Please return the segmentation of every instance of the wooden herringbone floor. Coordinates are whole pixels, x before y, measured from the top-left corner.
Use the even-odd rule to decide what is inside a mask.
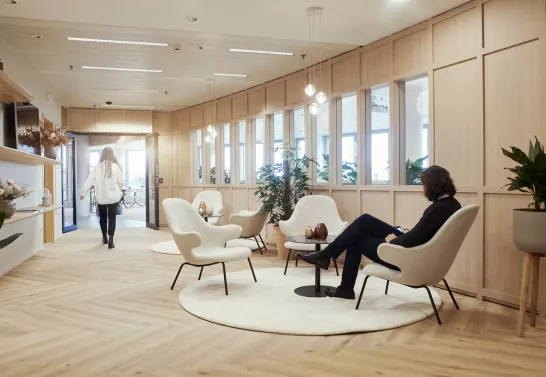
[[[146,248],[153,243],[169,239],[169,233],[138,229],[120,229],[118,234],[115,251],[109,251],[98,243],[100,236],[96,230],[82,230],[63,236],[57,243],[47,246],[41,253],[0,279],[0,376],[58,377],[73,376],[211,376],[234,377],[259,376],[470,376],[546,376],[546,328],[543,323],[535,329],[527,329],[525,340],[515,337],[516,310],[457,295],[462,311],[456,312],[445,292],[440,292],[446,303],[440,312],[445,325],[438,326],[432,318],[401,329],[366,334],[326,337],[304,337],[268,334],[227,328],[200,320],[185,312],[177,302],[178,289],[196,279],[199,271],[190,269],[183,272],[174,292],[169,287],[179,264],[179,257],[151,253]],[[282,265],[273,252],[265,256],[253,255],[254,268]],[[230,270],[248,268],[245,262],[227,265]],[[215,266],[205,269],[204,275],[218,274],[222,271]]]

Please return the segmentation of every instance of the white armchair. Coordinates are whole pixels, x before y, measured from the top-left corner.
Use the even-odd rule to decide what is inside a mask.
[[[206,202],[207,207],[212,206],[214,215],[224,215],[224,210],[222,200],[221,192],[210,190],[199,192],[199,194],[195,198],[192,204],[192,206],[197,214],[198,212],[199,206],[202,201]],[[208,220],[209,224],[214,225],[218,225],[219,221],[218,216],[214,218],[209,218]]]
[[[372,276],[387,280],[385,294],[387,294],[389,281],[405,285],[414,288],[426,288],[438,322],[442,324],[430,291],[428,287],[443,281],[456,308],[460,309],[445,278],[455,259],[459,250],[471,227],[480,209],[479,205],[469,205],[459,210],[449,218],[430,241],[423,245],[412,248],[407,248],[387,243],[380,245],[378,249],[378,256],[384,261],[398,267],[400,271],[393,270],[376,263],[371,263],[365,266],[363,271],[366,275],[357,304],[356,309],[359,307],[368,278]]]
[[[338,235],[348,226],[348,222],[341,220],[335,201],[330,196],[316,195],[308,195],[299,200],[290,219],[286,221],[280,221],[279,226],[282,233],[287,237],[299,235],[303,235],[306,226],[314,227],[317,223],[324,223],[328,230],[329,235]],[[285,276],[292,251],[315,252],[315,245],[311,244],[300,244],[286,241],[285,246],[289,251],[284,272]],[[339,272],[337,267],[337,263],[334,261],[336,272],[339,277]],[[322,249],[328,245],[321,245]],[[298,261],[297,256],[296,259],[296,268]]]
[[[250,260],[251,250],[245,247],[224,248],[228,241],[238,238],[241,234],[242,228],[236,225],[214,226],[203,221],[200,216],[189,203],[182,199],[174,198],[163,199],[162,204],[167,222],[171,231],[178,250],[184,258],[185,262],[181,265],[171,286],[172,290],[184,265],[188,265],[201,268],[199,276],[200,281],[204,267],[222,263],[223,270],[225,291],[227,296],[228,292],[225,263],[240,260],[247,259],[255,281],[256,277]]]
[[[248,239],[253,238],[259,248],[251,251],[259,250],[262,255],[264,255],[262,249],[267,250],[267,248],[260,233],[263,229],[266,223],[269,213],[265,212],[264,213],[261,208],[256,211],[249,211],[243,210],[236,214],[232,214],[229,219],[229,223],[237,225],[242,228],[242,232],[239,238]],[[242,240],[234,240],[227,243],[227,247],[231,247],[239,245]],[[260,241],[257,240],[259,236]],[[251,242],[250,240],[245,242]]]

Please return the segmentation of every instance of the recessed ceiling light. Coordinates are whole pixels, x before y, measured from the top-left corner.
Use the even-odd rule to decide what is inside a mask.
[[[4,2],[8,4],[13,5],[17,4],[17,0],[4,0]]]
[[[147,109],[156,109],[156,107],[154,106],[146,106],[128,105],[106,105],[104,104],[100,106],[102,107],[119,108],[131,109],[129,108]]]
[[[169,45],[166,43],[147,42],[135,41],[112,40],[101,39],[81,38],[71,37],[67,37],[67,39],[71,41],[90,42],[101,43],[120,44],[135,45],[156,46],[165,47]]]
[[[233,52],[251,53],[260,54],[267,54],[274,55],[293,56],[294,54],[295,53],[281,52],[270,51],[258,50],[238,49],[236,49],[232,48],[228,51]]]
[[[198,18],[193,16],[188,16],[190,17],[186,17],[186,20],[193,23],[194,22],[198,21]]]
[[[235,77],[244,77],[244,78],[248,77],[248,75],[242,74],[238,74],[220,73],[215,73],[212,75],[217,76]]]
[[[108,91],[112,91],[129,92],[133,92],[152,93],[161,93],[161,91],[160,90],[156,90],[138,89],[120,89],[100,88],[93,88],[93,90]]]
[[[127,68],[104,67],[88,66],[82,66],[82,69],[101,70],[118,71],[139,72],[161,73],[164,72],[161,70],[139,69]]]

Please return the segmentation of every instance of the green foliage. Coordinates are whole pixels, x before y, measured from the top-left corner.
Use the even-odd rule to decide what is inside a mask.
[[[197,173],[198,173],[198,178],[200,184],[202,181],[202,166],[199,166]]]
[[[421,181],[420,176],[424,170],[423,165],[424,161],[428,159],[428,155],[411,162],[409,158],[406,163],[406,185],[421,185]]]
[[[530,204],[536,211],[540,211],[542,203],[546,205],[546,155],[543,146],[535,135],[535,144],[530,139],[529,146],[529,150],[528,155],[520,149],[512,146],[510,151],[502,148],[503,154],[518,164],[513,168],[504,168],[513,173],[515,177],[506,177],[511,182],[504,186],[508,186],[508,191],[517,191],[532,194],[534,202]]]
[[[226,184],[230,184],[231,182],[231,173],[229,169],[225,169],[224,172],[224,183]]]
[[[210,169],[210,184],[216,184],[216,168],[214,167]]]
[[[17,233],[7,238],[3,239],[0,240],[0,249],[2,249],[6,247],[12,243],[22,235],[22,233]],[[5,217],[5,213],[4,212],[0,212],[0,228],[2,228],[4,221]]]
[[[342,162],[342,182],[352,184],[356,184],[358,176],[357,167],[357,163]],[[329,182],[329,154],[323,154],[323,158],[325,162],[323,167],[319,170],[318,174],[318,178],[326,182]]]
[[[282,150],[283,162],[271,165],[271,163],[260,168],[257,174],[258,189],[255,193],[262,205],[263,210],[270,213],[269,223],[276,225],[281,221],[289,219],[297,202],[308,193],[309,187],[308,182],[309,180],[308,171],[311,164],[317,164],[314,160],[305,156],[302,158],[296,158],[296,148],[291,148],[288,144],[275,148],[275,152]]]

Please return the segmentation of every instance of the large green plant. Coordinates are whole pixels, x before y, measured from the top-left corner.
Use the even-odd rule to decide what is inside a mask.
[[[317,164],[314,160],[306,156],[299,158],[296,157],[296,149],[286,144],[279,147],[275,148],[275,152],[282,152],[283,162],[271,165],[271,163],[260,168],[257,174],[257,182],[260,182],[257,190],[255,193],[262,205],[263,212],[270,212],[269,223],[276,225],[281,221],[289,219],[298,201],[309,192],[309,179],[308,172],[311,164]]]
[[[510,182],[504,187],[508,186],[508,191],[518,191],[531,194],[534,202],[530,204],[537,211],[541,211],[541,205],[546,203],[546,156],[544,148],[535,135],[535,144],[530,139],[528,156],[521,149],[511,146],[511,152],[503,148],[502,149],[503,154],[518,164],[513,168],[505,168],[516,175],[513,177],[506,177]]]
[[[356,184],[358,176],[357,167],[357,163],[342,162],[342,182],[350,182],[350,184]],[[324,165],[319,169],[318,174],[318,178],[326,182],[330,181],[329,180],[329,154],[323,154]]]
[[[2,249],[6,247],[12,243],[19,238],[22,234],[23,233],[18,233],[4,239],[0,239],[0,249]],[[4,223],[5,215],[5,213],[4,212],[0,212],[0,227],[1,229]]]
[[[412,162],[409,158],[406,162],[406,185],[420,185],[421,183],[420,174],[425,170],[423,166],[424,161],[428,159],[429,155],[418,159]]]

